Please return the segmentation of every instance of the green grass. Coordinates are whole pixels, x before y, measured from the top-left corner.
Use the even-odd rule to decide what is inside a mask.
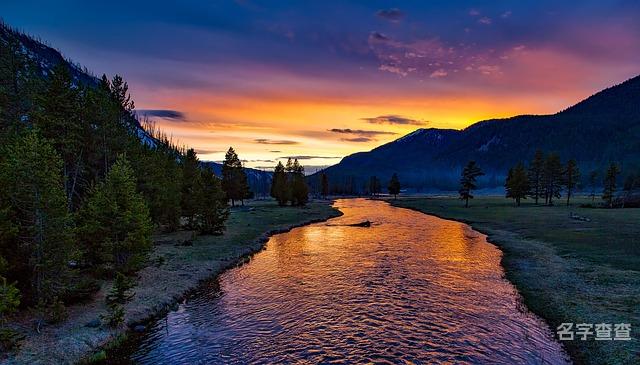
[[[149,265],[139,272],[134,298],[125,306],[126,314],[125,319],[128,324],[144,322],[174,306],[179,299],[202,282],[215,276],[231,265],[244,261],[243,257],[261,249],[260,238],[265,239],[267,232],[277,231],[314,221],[324,220],[341,214],[327,201],[312,201],[305,207],[279,207],[274,201],[252,201],[245,207],[232,208],[224,235],[216,236],[208,235],[195,237],[191,245],[181,245],[184,241],[192,238],[192,233],[185,231],[153,235],[154,247],[150,256]],[[89,328],[84,325],[105,313],[104,297],[106,290],[100,290],[90,302],[70,307],[70,317],[61,323],[47,327],[43,333],[28,332],[18,351],[9,353],[0,353],[0,362],[17,363],[76,363],[80,361],[98,363],[105,362],[123,341],[122,333],[127,329]],[[103,288],[110,288],[112,284],[105,282]],[[31,320],[25,315],[25,324]],[[19,328],[30,328],[26,325]]]
[[[450,197],[432,198],[406,198],[390,202],[394,205],[418,210],[422,212],[469,223],[476,229],[488,234],[490,241],[500,246],[504,253],[503,262],[508,279],[514,283],[523,296],[528,307],[548,321],[554,327],[563,322],[580,323],[632,323],[632,341],[569,341],[563,343],[576,363],[601,364],[625,364],[640,363],[640,248],[640,209],[605,209],[579,208],[579,204],[591,201],[585,198],[575,199],[569,207],[558,201],[556,207],[536,206],[526,200],[521,207],[516,208],[510,200],[498,197],[482,197],[472,200],[470,208],[464,208],[460,200]],[[570,213],[589,218],[588,222],[572,219]]]

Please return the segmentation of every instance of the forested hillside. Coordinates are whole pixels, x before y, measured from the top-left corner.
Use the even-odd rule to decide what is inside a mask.
[[[56,51],[4,25],[0,25],[0,187],[0,319],[21,307],[33,307],[40,324],[63,319],[65,305],[88,298],[98,289],[100,280],[115,277],[114,295],[119,299],[110,301],[108,323],[118,324],[122,319],[123,293],[128,286],[128,278],[145,264],[151,245],[152,229],[170,231],[183,227],[197,232],[218,234],[224,232],[228,197],[212,170],[201,164],[194,150],[177,146],[160,131],[149,125],[144,129],[134,114],[134,102],[128,90],[127,82],[119,76],[96,78],[66,60]]]
[[[352,186],[359,190],[373,174],[382,178],[384,186],[393,173],[397,173],[405,188],[417,191],[456,190],[462,167],[470,160],[475,160],[487,174],[480,181],[482,187],[499,187],[503,185],[507,170],[521,161],[530,161],[537,149],[558,153],[562,160],[576,159],[582,171],[603,170],[612,162],[620,164],[623,170],[623,176],[635,172],[640,166],[640,75],[620,84],[602,91],[565,110],[553,115],[526,115],[478,122],[462,130],[420,129],[406,136],[367,152],[357,153],[346,157],[338,164],[325,170],[334,191],[350,190]]]

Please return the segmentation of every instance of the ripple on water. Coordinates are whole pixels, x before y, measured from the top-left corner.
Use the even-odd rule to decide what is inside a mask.
[[[337,201],[336,206],[345,214],[330,221],[303,227],[272,237],[264,251],[254,256],[250,264],[228,271],[150,327],[126,356],[138,363],[170,364],[247,363],[379,363],[424,363],[567,364],[566,356],[542,321],[528,312],[521,311],[516,290],[504,277],[500,264],[501,252],[486,241],[486,237],[462,224],[387,205],[383,202],[356,199]],[[343,225],[364,220],[375,222],[371,228],[348,227]]]

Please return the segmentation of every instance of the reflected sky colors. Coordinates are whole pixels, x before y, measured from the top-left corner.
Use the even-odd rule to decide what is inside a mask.
[[[90,2],[70,1],[44,2],[4,0],[0,6],[0,14],[7,23],[41,37],[97,74],[121,74],[129,81],[138,109],[158,122],[168,133],[199,151],[202,159],[220,160],[229,144],[234,146],[249,167],[272,166],[279,157],[300,156],[306,165],[334,164],[346,154],[369,149],[421,127],[462,128],[478,120],[524,113],[553,113],[605,87],[640,74],[640,3],[633,1],[496,1],[490,2],[448,1],[397,2],[375,1],[181,1]]]

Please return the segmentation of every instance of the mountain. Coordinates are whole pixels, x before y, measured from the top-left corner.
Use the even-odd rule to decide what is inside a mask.
[[[370,177],[375,175],[382,179],[384,186],[393,173],[397,173],[404,187],[416,192],[457,189],[461,168],[470,160],[475,160],[486,174],[480,181],[481,187],[489,188],[502,187],[507,169],[520,161],[529,161],[537,148],[547,152],[557,152],[564,161],[573,158],[577,160],[584,177],[592,170],[602,171],[609,162],[621,163],[625,171],[637,170],[640,166],[640,75],[622,83],[599,92],[579,103],[553,115],[524,115],[503,119],[495,119],[478,122],[462,130],[442,129],[419,129],[403,137],[367,152],[356,153],[342,159],[339,163],[324,170],[334,191],[362,191]],[[318,177],[312,176],[311,181],[317,185]]]

